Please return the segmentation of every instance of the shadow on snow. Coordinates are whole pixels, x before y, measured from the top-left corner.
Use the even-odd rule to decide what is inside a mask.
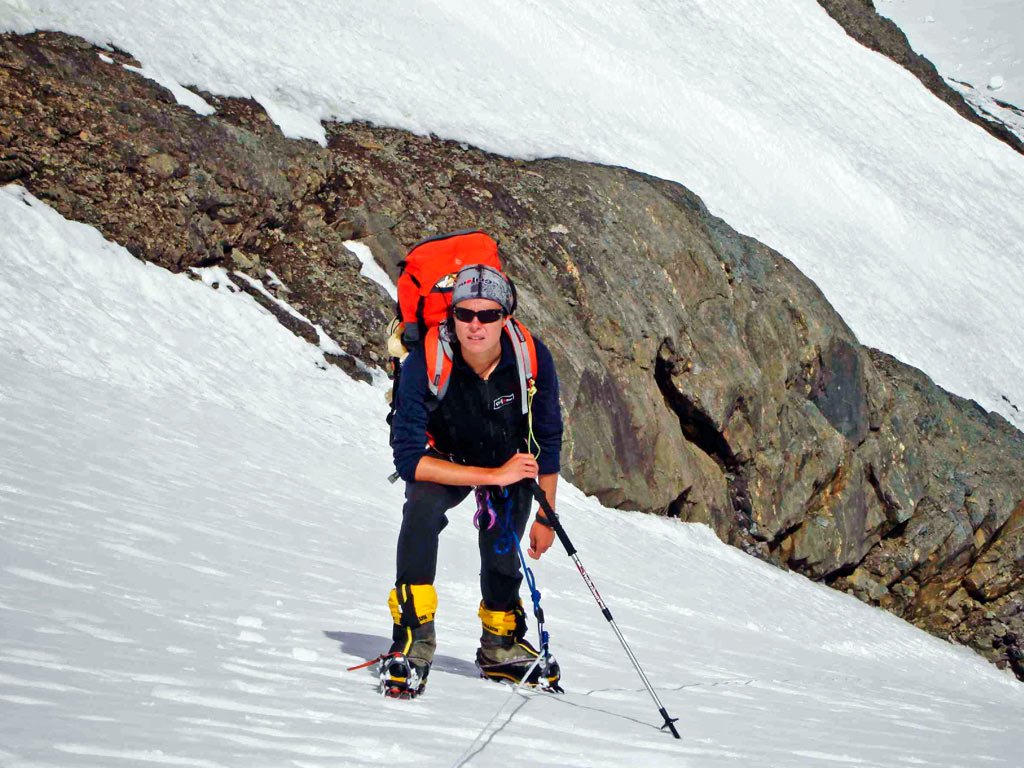
[[[339,649],[344,653],[362,659],[370,660],[387,651],[391,645],[391,639],[380,636],[354,632],[332,631],[323,631],[326,637],[341,644]],[[431,668],[432,672],[440,671],[457,675],[474,678],[480,678],[479,671],[473,662],[450,656],[435,654]],[[377,675],[376,666],[372,665],[368,668],[372,674]]]

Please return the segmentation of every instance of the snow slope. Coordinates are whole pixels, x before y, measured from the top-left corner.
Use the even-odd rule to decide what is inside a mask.
[[[716,766],[1017,766],[1024,709],[1024,686],[965,650],[949,646],[880,611],[727,548],[706,527],[606,509],[563,483],[559,508],[583,560],[670,711],[680,719],[681,742],[657,731],[658,715],[568,557],[553,550],[535,567],[555,649],[564,668],[565,697],[521,692],[476,679],[471,662],[478,632],[476,544],[468,509],[456,510],[442,540],[439,575],[439,655],[426,696],[411,703],[377,697],[372,674],[343,669],[384,649],[391,626],[386,604],[403,491],[384,480],[390,469],[382,390],[347,378],[244,294],[205,285],[139,262],[86,226],[67,221],[16,187],[0,188],[0,546],[0,763],[7,768],[141,765],[214,767],[411,765]]]
[[[995,119],[1024,141],[1024,49],[1021,42],[1024,37],[1024,10],[1018,0],[880,0],[875,0],[878,12],[896,22],[908,37],[912,47],[932,61],[951,87],[958,91],[978,113],[987,119]]]
[[[1024,8],[1018,0],[875,0],[876,11],[896,22],[908,37],[913,48],[934,63],[943,76],[971,84],[980,90],[988,90],[994,97],[1024,109]]]
[[[241,6],[221,0],[175,0],[113,4],[100,0],[13,0],[0,9],[0,30],[61,29],[102,44],[113,43],[139,57],[147,72],[223,94],[257,98],[288,135],[325,140],[319,120],[357,118],[461,140],[501,153],[526,157],[559,155],[625,166],[682,182],[732,225],[780,250],[819,285],[863,343],[876,346],[927,372],[942,386],[978,401],[1024,427],[1024,362],[1018,332],[1024,324],[1024,158],[957,116],[896,64],[855,44],[813,0],[669,3],[632,0],[607,5],[573,0],[509,3],[492,0],[419,2],[252,0]]]

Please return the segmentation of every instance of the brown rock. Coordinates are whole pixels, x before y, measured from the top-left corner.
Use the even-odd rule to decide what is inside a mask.
[[[1020,589],[1024,580],[1024,500],[1017,507],[989,545],[974,563],[964,580],[965,588],[980,601],[989,602],[1007,595],[1012,589]]]
[[[165,153],[159,153],[147,157],[143,162],[144,166],[154,174],[159,177],[164,179],[171,178],[176,174],[179,168],[179,164],[175,158]]]

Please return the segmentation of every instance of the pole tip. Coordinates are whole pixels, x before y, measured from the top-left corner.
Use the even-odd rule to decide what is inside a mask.
[[[674,724],[679,718],[671,718],[663,707],[662,708],[658,711],[662,714],[665,721],[661,729],[662,730],[668,727],[674,738],[681,739],[681,738]]]

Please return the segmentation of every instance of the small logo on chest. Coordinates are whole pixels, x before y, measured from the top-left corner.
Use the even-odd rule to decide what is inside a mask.
[[[515,394],[508,394],[500,397],[494,400],[493,409],[498,410],[507,405],[515,401]]]

